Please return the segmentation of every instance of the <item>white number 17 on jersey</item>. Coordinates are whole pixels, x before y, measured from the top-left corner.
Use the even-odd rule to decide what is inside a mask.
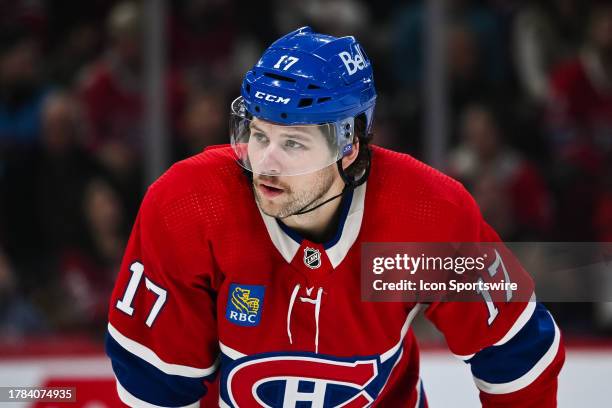
[[[134,310],[131,305],[144,272],[144,265],[139,262],[135,262],[130,265],[131,276],[126,290],[122,298],[117,301],[116,307],[123,312],[132,317]],[[165,303],[167,295],[167,291],[155,284],[146,277],[145,278],[145,285],[147,289],[157,295],[157,299],[152,308],[146,321],[146,326],[151,327]]]

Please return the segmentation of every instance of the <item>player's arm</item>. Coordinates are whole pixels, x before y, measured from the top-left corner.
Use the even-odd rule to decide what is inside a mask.
[[[217,368],[218,346],[215,313],[216,308],[212,279],[212,263],[206,245],[197,245],[198,237],[190,230],[193,220],[187,219],[177,223],[170,207],[159,204],[154,185],[147,193],[132,231],[110,302],[109,320],[106,347],[116,378],[119,397],[129,406],[148,407],[160,406],[167,407],[199,406],[199,401],[206,392],[206,383],[214,378]]]
[[[484,407],[556,407],[557,378],[564,361],[564,349],[561,334],[553,318],[543,305],[535,301],[525,302],[495,302],[487,304],[483,298],[483,302],[432,303],[424,313],[443,333],[452,352],[470,365],[474,380],[480,392],[480,399]],[[497,242],[499,238],[489,225],[484,222],[476,205],[469,196],[469,213],[460,227],[462,240],[466,240],[466,231],[472,241]],[[508,271],[511,280],[525,280],[526,272],[515,263]]]

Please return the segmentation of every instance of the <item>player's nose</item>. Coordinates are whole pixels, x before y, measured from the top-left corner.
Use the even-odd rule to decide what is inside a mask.
[[[282,174],[283,165],[282,167],[283,160],[281,156],[282,152],[280,148],[273,143],[270,143],[263,151],[258,164],[258,173],[262,174],[271,175],[278,175]]]

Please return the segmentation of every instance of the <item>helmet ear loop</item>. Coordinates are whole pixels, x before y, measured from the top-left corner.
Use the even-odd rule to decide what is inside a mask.
[[[342,158],[337,161],[337,165],[339,173],[345,184],[345,188],[354,189],[365,183],[369,177],[371,165],[371,152],[367,145],[365,150],[367,157],[367,163],[364,174],[357,180],[350,178],[346,173],[342,165]]]

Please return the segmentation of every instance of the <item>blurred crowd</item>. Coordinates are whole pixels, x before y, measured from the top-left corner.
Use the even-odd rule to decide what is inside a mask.
[[[130,229],[146,187],[143,178],[144,107],[143,8],[139,2],[93,0],[87,1],[15,0],[0,3],[0,338],[18,340],[24,336],[60,333],[89,333],[98,339],[103,333],[110,294]],[[557,0],[449,0],[444,3],[451,149],[444,170],[461,181],[474,195],[487,221],[508,241],[612,241],[612,3],[603,1]],[[167,69],[164,75],[172,162],[200,152],[206,145],[227,143],[228,104],[238,93],[243,73],[252,66],[265,47],[282,34],[304,25],[335,35],[356,35],[373,60],[378,96],[373,143],[421,157],[423,144],[425,7],[423,1],[301,0],[242,2],[227,0],[177,0],[166,2]],[[609,333],[609,319],[599,319],[593,305],[582,304],[574,311],[561,307],[561,314],[580,320],[574,329],[584,333]]]

